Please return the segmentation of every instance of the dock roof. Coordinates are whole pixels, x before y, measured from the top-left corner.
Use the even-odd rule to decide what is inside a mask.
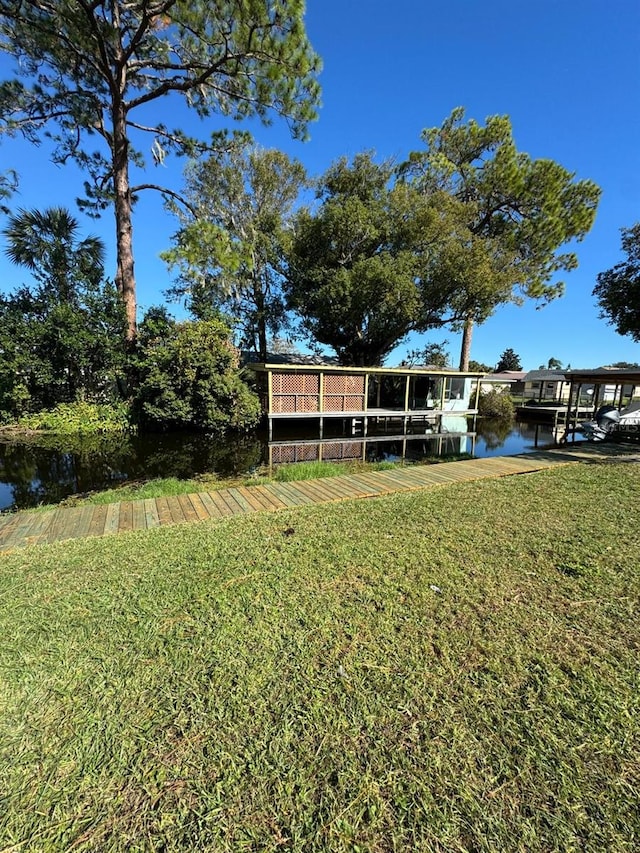
[[[631,385],[640,385],[640,368],[629,368],[623,369],[611,368],[599,368],[590,370],[572,370],[565,373],[567,380],[575,383]]]
[[[363,367],[326,364],[265,363],[251,363],[246,366],[258,372],[272,371],[277,372],[297,372],[312,373],[316,372],[333,373],[347,373],[353,375],[389,375],[401,376],[414,375],[419,376],[423,375],[471,378],[479,378],[484,376],[485,372],[462,372],[451,369],[438,368],[429,366],[421,367]]]

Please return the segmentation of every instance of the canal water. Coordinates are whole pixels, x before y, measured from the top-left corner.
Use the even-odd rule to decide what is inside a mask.
[[[98,440],[94,438],[71,442],[61,438],[38,439],[38,443],[0,439],[0,510],[25,508],[58,502],[67,496],[111,488],[123,483],[163,477],[189,478],[197,475],[214,473],[222,479],[252,473],[271,462],[317,458],[318,441],[297,444],[292,440],[283,445],[269,447],[266,436],[259,433],[225,440],[181,433]],[[451,436],[439,442],[424,435],[409,436],[406,442],[379,437],[365,444],[356,437],[323,445],[323,459],[357,458],[398,460],[404,455],[410,461],[462,453],[480,457],[515,454],[554,444],[550,425],[493,421],[478,419],[475,426],[476,436]]]

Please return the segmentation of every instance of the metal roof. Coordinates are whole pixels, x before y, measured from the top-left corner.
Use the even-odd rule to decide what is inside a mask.
[[[532,370],[527,372],[524,381],[529,382],[533,381],[558,382],[563,382],[568,381],[566,371],[542,369],[540,370]]]
[[[598,368],[600,369],[572,371],[566,372],[567,380],[577,383],[604,384],[623,384],[640,385],[640,368],[622,369],[618,369]]]
[[[339,366],[330,364],[316,365],[312,364],[270,363],[251,363],[246,366],[258,372],[301,372],[312,373],[316,372],[333,373],[368,374],[393,375],[397,376],[416,375],[441,376],[469,378],[479,378],[485,376],[485,372],[462,372],[438,368],[424,367],[420,368],[398,367],[392,368],[376,367]]]

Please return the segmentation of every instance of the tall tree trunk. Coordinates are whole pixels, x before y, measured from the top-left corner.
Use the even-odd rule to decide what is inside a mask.
[[[113,117],[113,176],[115,199],[117,266],[115,281],[116,287],[125,306],[126,320],[126,339],[129,343],[136,339],[136,289],[132,240],[132,207],[129,177],[128,141],[124,103],[120,98],[114,102]]]
[[[266,362],[268,358],[267,349],[267,334],[266,321],[265,298],[265,291],[259,270],[257,270],[257,262],[254,252],[253,257],[253,286],[254,302],[256,309],[256,323],[258,339],[258,345],[259,361]]]
[[[473,319],[467,317],[464,327],[461,349],[459,371],[468,371],[470,358],[472,337],[473,335],[474,323]]]

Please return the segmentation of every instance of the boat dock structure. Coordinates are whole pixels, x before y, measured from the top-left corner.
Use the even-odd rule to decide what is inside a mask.
[[[592,411],[595,415],[601,405],[608,404],[620,411],[640,399],[640,368],[617,369],[613,368],[599,368],[601,369],[578,371],[569,371],[565,374],[570,383],[568,399],[566,409],[564,441],[575,441],[582,417],[582,407],[585,396],[589,401]],[[640,429],[634,429],[632,434],[640,439]]]
[[[331,425],[345,434],[366,436],[378,428],[387,431],[391,422],[397,431],[405,436],[418,423],[425,433],[448,435],[459,431],[467,432],[463,419],[477,414],[481,373],[421,368],[348,367],[332,365],[290,364],[248,364],[255,373],[263,412],[267,420],[270,442],[274,437],[275,425],[305,421],[315,423],[320,439],[324,436],[325,428]]]

